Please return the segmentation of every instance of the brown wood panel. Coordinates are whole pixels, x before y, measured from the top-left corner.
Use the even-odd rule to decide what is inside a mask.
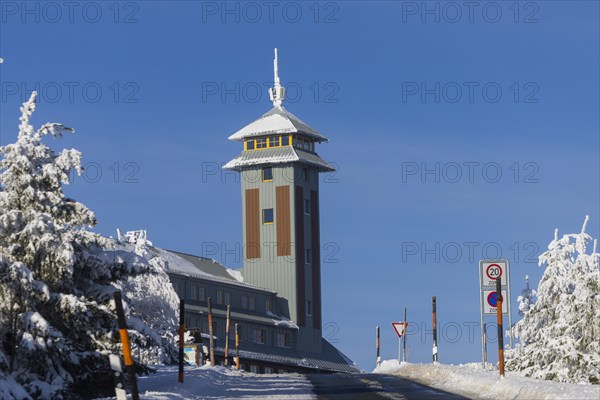
[[[246,189],[245,194],[246,229],[246,246],[245,251],[247,259],[253,259],[260,258],[261,251],[260,250],[260,229],[261,219],[259,203],[259,189]]]
[[[291,233],[290,188],[289,186],[276,186],[276,224],[277,256],[291,256]]]
[[[319,199],[317,191],[311,190],[310,197],[311,229],[312,267],[313,318],[313,327],[317,329],[321,329],[322,322],[321,309],[321,277],[320,254],[320,237],[319,214]]]
[[[304,222],[303,199],[303,188],[300,186],[295,186],[295,224],[296,246],[296,285],[297,297],[297,324],[300,326],[306,326],[306,309],[305,305],[306,301],[305,288],[305,275],[304,244]]]

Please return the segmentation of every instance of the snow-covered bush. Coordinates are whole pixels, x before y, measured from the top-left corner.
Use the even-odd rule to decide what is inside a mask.
[[[88,208],[64,195],[62,185],[69,183],[69,174],[73,169],[81,173],[81,154],[75,150],[64,150],[57,154],[41,140],[47,135],[58,136],[73,130],[56,123],[47,123],[36,131],[28,121],[35,109],[35,91],[29,101],[23,104],[17,142],[0,148],[0,237],[0,382],[2,398],[26,398],[23,389],[33,398],[85,398],[110,393],[112,385],[107,354],[120,351],[112,293],[121,289],[131,325],[130,333],[138,345],[159,355],[155,361],[171,361],[175,353],[171,338],[175,329],[177,301],[168,278],[165,264],[136,253],[136,248],[117,243],[85,230],[96,223],[94,214]],[[160,309],[151,313],[145,308],[143,298]]]
[[[537,302],[524,314],[524,318],[515,325],[520,341],[515,348],[507,351],[507,369],[521,371],[532,377],[563,382],[585,382],[598,384],[600,377],[600,279],[599,256],[597,252],[597,240],[591,255],[586,253],[586,246],[592,239],[585,231],[589,217],[587,217],[579,234],[567,234],[559,238],[557,229],[547,251],[539,257],[540,265],[547,264],[537,291]]]

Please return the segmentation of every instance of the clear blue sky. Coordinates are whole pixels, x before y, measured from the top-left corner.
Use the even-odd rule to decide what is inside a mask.
[[[262,2],[228,3],[226,11],[221,2],[159,1],[77,3],[70,8],[61,2],[0,2],[0,84],[0,144],[16,140],[20,104],[36,85],[42,93],[34,122],[59,121],[78,130],[52,145],[80,149],[88,166],[86,179],[77,177],[67,192],[97,212],[99,233],[115,236],[115,229],[146,229],[157,246],[213,257],[230,267],[240,266],[239,256],[227,251],[241,242],[241,189],[233,174],[212,174],[213,169],[238,154],[241,146],[226,137],[271,108],[263,83],[271,82],[273,47],[279,47],[281,79],[288,88],[287,108],[331,139],[317,148],[321,156],[339,166],[336,175],[324,176],[321,187],[324,334],[365,369],[374,367],[374,326],[382,325],[382,358],[393,358],[398,350],[390,322],[402,319],[402,307],[406,304],[413,330],[409,338],[412,362],[428,362],[431,358],[430,314],[431,295],[437,295],[440,330],[440,361],[457,363],[480,360],[479,328],[470,339],[468,326],[479,322],[477,260],[501,254],[512,261],[513,307],[527,273],[535,287],[543,270],[534,261],[558,228],[562,234],[578,231],[586,214],[590,214],[589,233],[599,237],[599,7],[596,1],[560,1],[480,3],[471,10],[460,3],[415,2],[312,2],[278,3],[272,10]],[[435,171],[421,176],[423,169]]]

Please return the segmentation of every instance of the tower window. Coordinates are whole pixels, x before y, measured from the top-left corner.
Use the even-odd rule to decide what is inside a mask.
[[[309,213],[310,215],[310,200],[308,199],[304,199],[304,213],[308,215]]]
[[[311,264],[312,256],[312,252],[310,248],[306,248],[308,249],[305,249],[305,263],[307,264]]]
[[[307,183],[309,181],[309,177],[310,177],[309,173],[308,168],[303,168],[303,173],[304,179]]]
[[[268,209],[263,209],[262,217],[263,221],[263,224],[272,224],[274,221],[274,213],[272,208]]]
[[[273,179],[273,171],[272,167],[264,167],[262,170],[262,180],[265,181],[272,181]]]
[[[252,139],[246,141],[246,150],[254,150],[255,146],[254,145],[254,140]]]
[[[306,314],[307,316],[311,316],[312,314],[312,302],[309,300],[307,300],[306,303]]]
[[[261,138],[257,138],[256,141],[256,149],[268,148],[267,147],[267,138],[263,138],[265,137]]]
[[[280,147],[281,145],[281,136],[275,136],[269,138],[269,147]]]

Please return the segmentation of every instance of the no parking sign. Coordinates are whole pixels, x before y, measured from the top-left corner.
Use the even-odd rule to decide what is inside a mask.
[[[497,315],[497,306],[498,298],[496,290],[482,290],[483,315]],[[502,313],[507,315],[508,311],[508,302],[503,300],[508,298],[507,290],[502,290],[502,300],[503,298],[502,307]]]

